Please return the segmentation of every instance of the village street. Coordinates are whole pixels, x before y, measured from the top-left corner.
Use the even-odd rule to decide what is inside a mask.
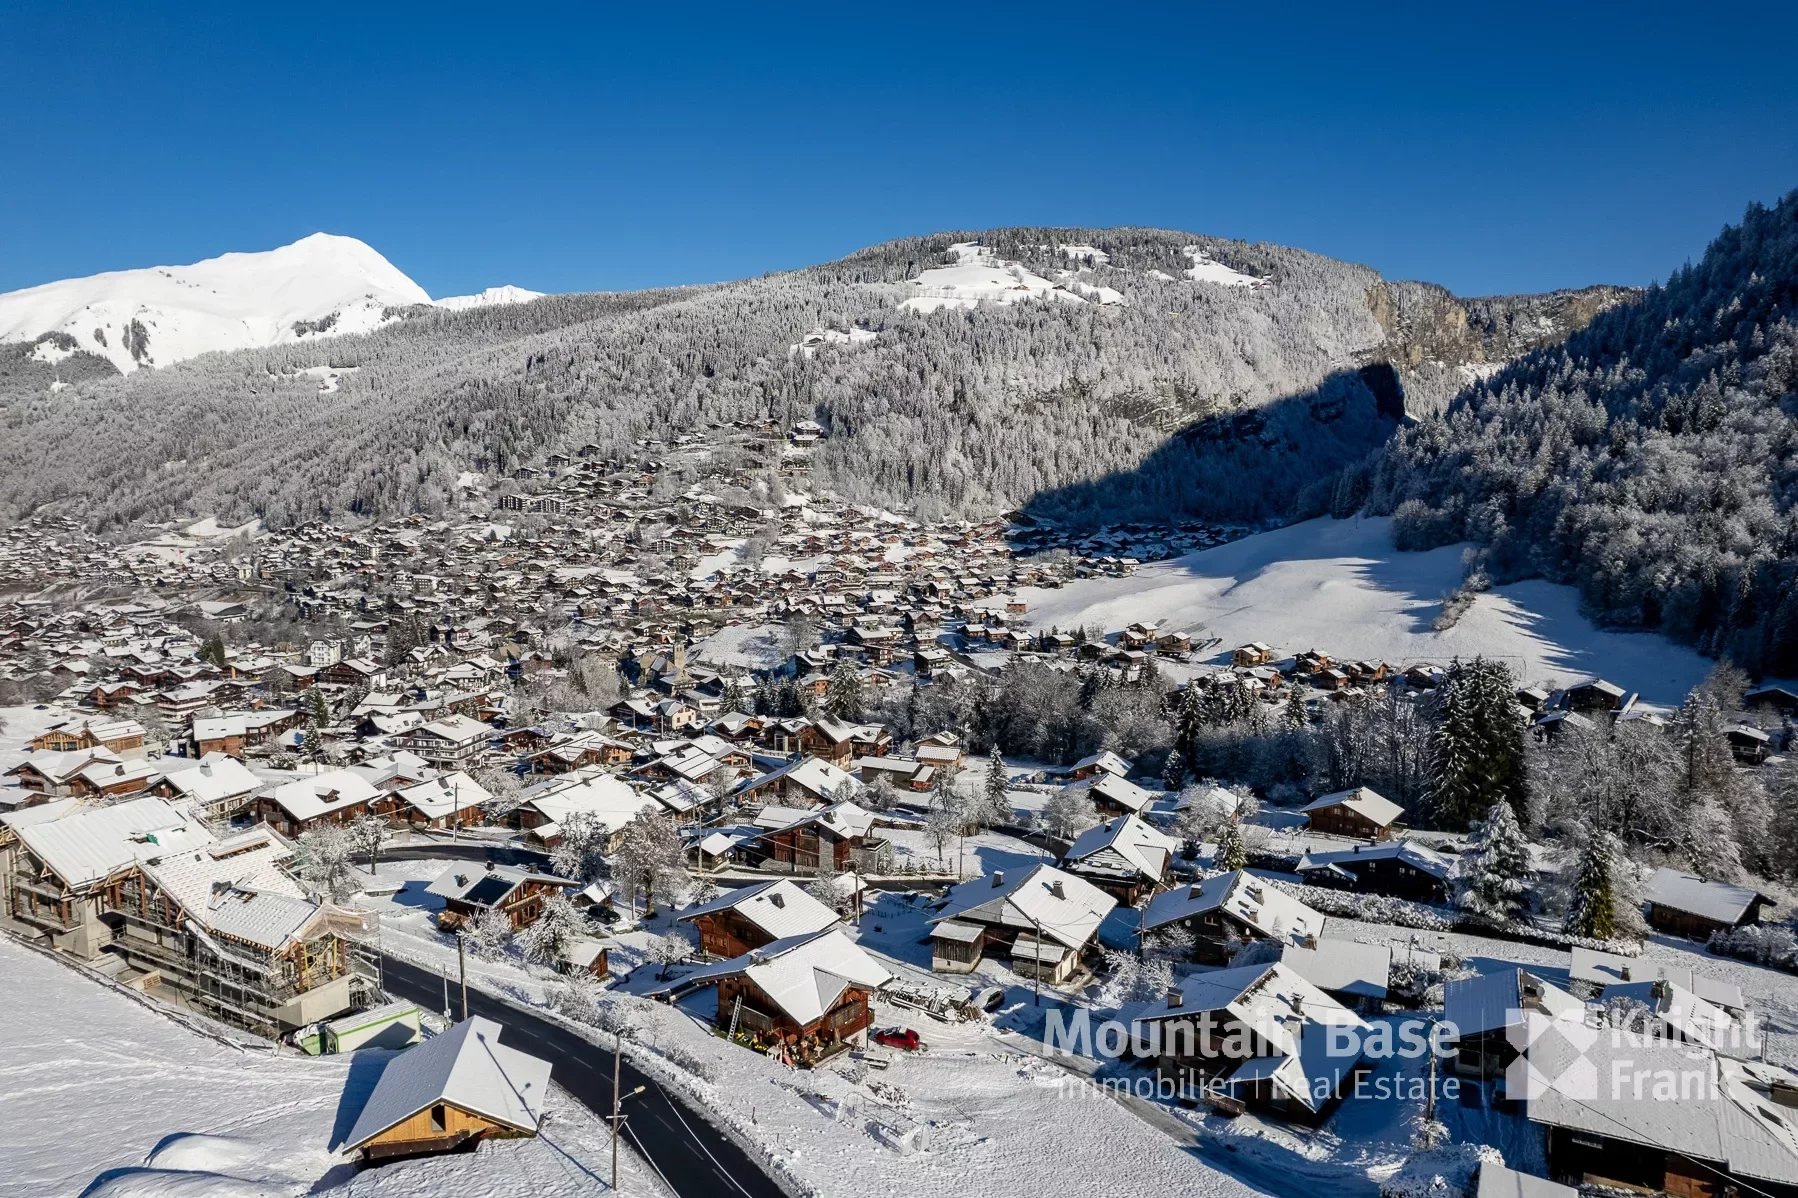
[[[626,1060],[619,1071],[622,1093],[646,1088],[624,1102],[628,1139],[634,1140],[638,1153],[653,1164],[674,1192],[684,1198],[710,1198],[715,1195],[742,1195],[746,1198],[784,1198],[784,1193],[736,1144],[696,1112],[682,1113],[665,1091]],[[609,1119],[613,1096],[612,1057],[603,1048],[553,1021],[477,989],[468,989],[468,1012],[504,1024],[507,1043],[552,1062],[552,1079],[594,1113]],[[383,960],[384,985],[390,993],[429,1010],[441,1009],[445,985],[439,974],[387,955]],[[452,983],[450,990],[453,1013],[460,1018],[460,995]]]

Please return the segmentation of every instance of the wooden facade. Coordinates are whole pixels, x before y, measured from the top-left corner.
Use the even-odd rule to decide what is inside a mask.
[[[734,1024],[739,1033],[747,1033],[766,1044],[779,1041],[798,1051],[802,1058],[826,1054],[839,1045],[854,1038],[871,1026],[870,990],[853,986],[847,987],[834,1005],[817,1020],[801,1025],[780,1012],[780,1008],[754,981],[741,974],[719,980],[716,1025],[728,1033]]]
[[[1311,812],[1307,816],[1308,828],[1317,832],[1364,840],[1384,840],[1392,835],[1393,829],[1391,825],[1381,825],[1345,804],[1340,804]]]
[[[763,930],[736,910],[726,909],[698,916],[693,921],[699,932],[701,953],[725,959],[735,958],[771,943],[772,938]]]
[[[364,1158],[372,1160],[448,1152],[487,1138],[521,1138],[534,1134],[464,1110],[452,1103],[438,1102],[420,1111],[398,1124],[359,1145]]]

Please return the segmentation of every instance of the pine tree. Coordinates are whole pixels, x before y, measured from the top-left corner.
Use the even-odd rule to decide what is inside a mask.
[[[862,681],[858,670],[851,663],[845,662],[836,667],[829,677],[823,705],[826,711],[836,719],[851,720],[860,719],[863,704]]]
[[[1600,831],[1591,835],[1580,860],[1578,873],[1565,927],[1570,935],[1602,940],[1614,939],[1618,929],[1613,837],[1608,833]]]
[[[1514,919],[1525,907],[1531,878],[1529,846],[1518,826],[1513,810],[1507,802],[1500,800],[1490,805],[1470,842],[1469,850],[1462,860],[1456,905],[1476,919],[1495,925],[1502,925]]]
[[[1434,820],[1445,829],[1464,829],[1494,803],[1505,802],[1518,822],[1529,822],[1527,775],[1524,742],[1525,725],[1515,698],[1516,687],[1508,665],[1476,657],[1471,663],[1455,660],[1439,692],[1436,727],[1432,736],[1430,807]]]
[[[1224,825],[1217,847],[1215,866],[1218,871],[1233,872],[1248,868],[1248,853],[1239,821],[1233,817]]]
[[[1288,728],[1296,731],[1305,729],[1309,724],[1309,712],[1299,691],[1295,686],[1283,710],[1284,722]]]
[[[983,784],[982,820],[988,827],[1008,824],[1013,817],[1008,795],[1006,764],[995,741],[991,751]]]
[[[1169,752],[1164,765],[1162,780],[1164,790],[1178,791],[1184,783],[1186,770],[1184,760],[1178,749],[1174,749]]]
[[[585,933],[584,918],[570,899],[561,894],[546,901],[539,917],[522,931],[519,938],[526,960],[535,964],[558,967],[575,941]]]

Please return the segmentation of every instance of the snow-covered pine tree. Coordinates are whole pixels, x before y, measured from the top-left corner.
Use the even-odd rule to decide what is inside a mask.
[[[1475,919],[1500,926],[1516,918],[1526,907],[1531,875],[1528,843],[1519,828],[1511,806],[1500,799],[1493,803],[1477,826],[1468,851],[1462,858],[1456,898],[1457,905]]]
[[[562,961],[575,940],[585,933],[585,924],[582,915],[570,899],[563,895],[557,895],[546,902],[539,917],[519,934],[518,938],[527,962],[556,968]]]
[[[467,924],[465,934],[468,948],[482,959],[491,960],[500,957],[514,938],[515,929],[510,918],[505,911],[494,906],[483,910]]]
[[[1215,867],[1220,871],[1229,872],[1245,869],[1248,864],[1248,852],[1239,821],[1233,818],[1226,822],[1220,835],[1216,854]]]
[[[1616,937],[1619,924],[1617,916],[1618,892],[1615,875],[1615,845],[1610,833],[1600,830],[1591,833],[1581,855],[1565,926],[1568,934],[1607,941]]]
[[[1516,699],[1516,684],[1506,664],[1477,657],[1470,662],[1454,661],[1439,691],[1436,726],[1431,741],[1430,814],[1438,825],[1463,830],[1495,802],[1507,802],[1518,821],[1529,822],[1528,792],[1524,745],[1525,724]]]
[[[1008,795],[1006,765],[996,741],[990,753],[982,789],[981,821],[986,827],[997,826],[1010,823],[1013,817]]]
[[[1178,749],[1170,750],[1164,763],[1162,779],[1163,788],[1170,791],[1177,791],[1183,786],[1186,771],[1184,759]]]

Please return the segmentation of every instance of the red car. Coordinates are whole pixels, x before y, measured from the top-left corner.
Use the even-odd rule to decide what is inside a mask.
[[[910,1052],[920,1051],[926,1047],[919,1035],[914,1029],[889,1028],[877,1031],[873,1037],[876,1043],[888,1047]]]

